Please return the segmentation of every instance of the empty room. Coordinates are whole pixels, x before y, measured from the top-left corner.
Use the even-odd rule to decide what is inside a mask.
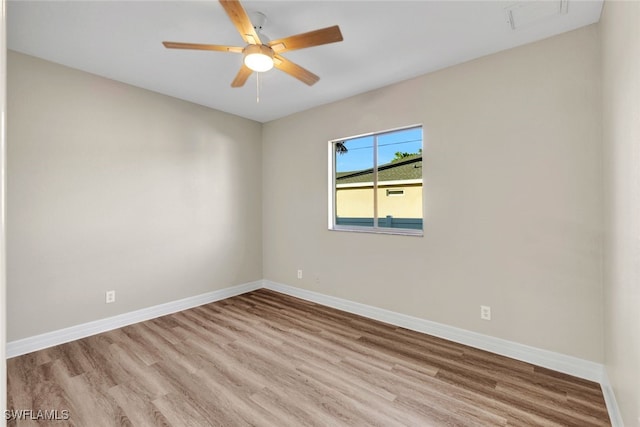
[[[55,1],[3,0],[0,66],[4,78],[0,86],[2,178],[0,317],[1,395],[5,425],[132,426],[640,426],[640,1],[493,1]]]

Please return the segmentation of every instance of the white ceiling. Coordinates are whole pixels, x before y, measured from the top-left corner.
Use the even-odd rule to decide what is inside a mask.
[[[255,72],[243,88],[231,88],[230,84],[241,65],[242,55],[229,53],[164,49],[162,40],[243,46],[241,38],[217,0],[183,1],[20,1],[7,2],[8,25],[7,44],[10,49],[164,94],[262,122],[268,121],[499,51],[545,38],[597,22],[601,14],[602,0],[587,1],[569,0],[567,13],[536,19],[536,10],[548,9],[550,3],[535,3],[531,15],[518,14],[526,24],[515,30],[511,29],[504,9],[520,1],[246,1],[242,4],[248,12],[261,11],[269,17],[263,33],[274,39],[338,24],[344,36],[344,42],[284,53],[284,56],[320,76],[322,80],[310,87],[276,69],[261,75],[260,103],[256,103],[256,83]]]

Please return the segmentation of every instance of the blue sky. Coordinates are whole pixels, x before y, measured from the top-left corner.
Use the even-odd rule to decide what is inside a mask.
[[[394,157],[396,152],[416,153],[422,146],[422,129],[418,127],[378,135],[378,165],[389,163]],[[373,150],[374,136],[367,136],[359,138],[346,140],[345,145],[349,151],[346,154],[336,155],[336,172],[352,171],[373,168]]]

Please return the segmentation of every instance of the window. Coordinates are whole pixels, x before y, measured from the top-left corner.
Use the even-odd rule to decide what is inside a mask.
[[[423,230],[422,175],[422,152],[423,146],[421,125],[330,141],[330,201],[329,228],[333,230],[362,231],[397,234],[422,235]]]

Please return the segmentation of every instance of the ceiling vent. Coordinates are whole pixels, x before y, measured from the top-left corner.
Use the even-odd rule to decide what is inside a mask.
[[[528,26],[535,24],[548,19],[554,16],[566,14],[568,10],[568,0],[556,0],[552,1],[528,1],[515,3],[505,8],[507,21],[513,31]]]

